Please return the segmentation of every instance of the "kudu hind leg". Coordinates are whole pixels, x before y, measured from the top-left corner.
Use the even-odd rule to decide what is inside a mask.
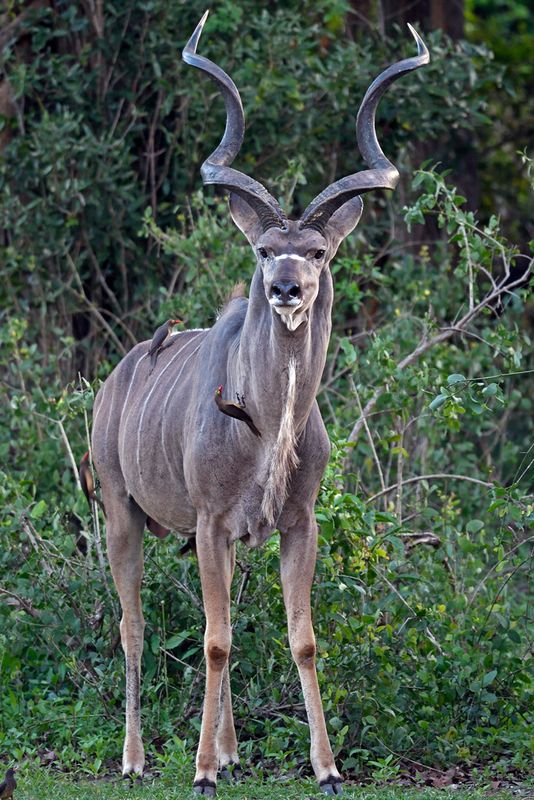
[[[317,779],[324,792],[331,795],[342,793],[342,779],[336,767],[328,737],[318,683],[315,662],[316,648],[311,616],[310,596],[316,561],[317,531],[315,520],[311,520],[304,530],[300,527],[291,529],[281,536],[281,578],[285,605],[287,614],[289,639],[292,655],[298,669],[308,718],[311,742],[310,755],[313,768]]]
[[[140,592],[143,572],[143,533],[146,516],[128,500],[128,507],[117,512],[110,502],[109,507],[107,525],[107,549],[111,570],[122,608],[122,617],[120,625],[121,641],[125,656],[126,670],[126,728],[123,752],[123,775],[134,774],[142,774],[144,767],[144,749],[141,736],[140,707],[140,681],[144,631],[144,620],[142,612]]]

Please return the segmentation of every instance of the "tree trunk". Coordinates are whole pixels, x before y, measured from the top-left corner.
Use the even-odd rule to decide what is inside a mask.
[[[438,29],[442,30],[450,37],[455,40],[464,37],[464,0],[424,0],[381,0],[383,19],[386,34],[390,33],[396,24],[403,28],[409,23],[418,23],[423,33]]]

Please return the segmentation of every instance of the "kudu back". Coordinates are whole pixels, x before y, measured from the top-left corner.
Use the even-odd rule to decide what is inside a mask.
[[[235,541],[240,540],[259,547],[277,528],[280,532],[280,567],[290,646],[300,676],[311,736],[311,762],[319,784],[327,794],[341,794],[341,781],[328,739],[315,669],[315,643],[310,610],[310,594],[316,559],[317,526],[313,508],[329,454],[329,442],[316,400],[330,335],[333,288],[329,265],[342,240],[354,229],[362,213],[362,194],[375,188],[394,188],[400,175],[379,147],[375,130],[375,110],[384,91],[396,78],[428,62],[428,50],[412,28],[419,55],[391,65],[369,86],[357,118],[357,142],[368,169],[336,181],[315,198],[298,221],[291,221],[263,185],[231,167],[244,136],[244,116],[238,89],[222,69],[196,52],[206,13],[183,50],[183,60],[210,76],[226,103],[227,123],[222,141],[201,168],[203,181],[229,191],[231,217],[248,239],[257,257],[248,299],[237,291],[211,329],[186,331],[170,337],[151,368],[148,341],[137,345],[118,365],[96,396],[91,447],[105,502],[108,556],[123,612],[120,629],[126,664],[126,731],[123,754],[123,773],[143,773],[144,755],[140,724],[140,669],[144,625],[140,597],[145,526],[161,536],[171,529],[181,535],[195,538],[206,619],[205,637],[206,687],[194,786],[196,793],[214,796],[218,771],[239,763],[233,719],[228,665],[231,645],[230,588],[235,561]],[[213,398],[220,384],[227,398],[245,397],[246,409],[262,437],[256,435],[241,421],[221,413]]]

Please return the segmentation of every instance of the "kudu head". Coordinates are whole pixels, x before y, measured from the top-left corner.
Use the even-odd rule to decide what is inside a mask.
[[[321,272],[326,269],[344,238],[355,228],[361,216],[363,205],[360,195],[376,188],[394,189],[400,177],[397,169],[385,156],[378,142],[375,127],[375,114],[380,99],[389,85],[399,77],[429,62],[429,53],[423,41],[410,24],[409,28],[417,43],[418,55],[394,64],[382,72],[368,88],[357,116],[356,125],[357,143],[368,169],[337,180],[320,193],[308,206],[298,221],[289,220],[275,198],[256,180],[230,167],[242,144],[245,126],[242,102],[234,82],[220,67],[196,52],[202,30],[208,15],[206,11],[181,54],[185,62],[206,72],[217,85],[224,99],[227,116],[225,132],[219,145],[201,166],[202,182],[220,186],[230,192],[230,209],[233,220],[252,245],[262,272],[265,295],[274,312],[278,313],[290,331],[296,330],[307,317],[307,312],[317,297]]]

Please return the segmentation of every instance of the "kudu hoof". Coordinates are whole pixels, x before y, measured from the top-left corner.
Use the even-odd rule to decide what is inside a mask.
[[[343,791],[342,782],[340,778],[335,777],[331,777],[320,783],[320,787],[324,794],[329,795],[342,795]]]
[[[234,782],[240,780],[242,776],[242,769],[239,763],[229,762],[228,764],[222,767],[219,771],[219,778],[222,780]]]
[[[122,775],[122,779],[124,786],[128,789],[135,784],[143,784],[143,775],[132,771],[133,772],[126,773]]]
[[[193,791],[196,795],[200,795],[210,797],[215,797],[216,793],[216,784],[212,781],[208,779],[202,779],[195,782],[193,786]]]

